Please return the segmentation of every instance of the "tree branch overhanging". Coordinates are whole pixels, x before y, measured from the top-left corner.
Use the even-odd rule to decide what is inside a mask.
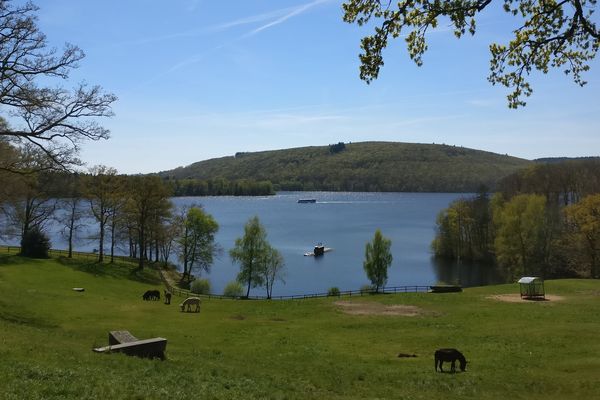
[[[598,0],[503,0],[504,11],[522,20],[522,26],[513,32],[514,37],[508,45],[498,44],[490,45],[491,56],[489,81],[493,84],[500,84],[513,91],[507,96],[509,108],[517,108],[526,104],[524,98],[531,95],[532,89],[526,78],[534,69],[546,73],[549,68],[560,68],[567,66],[563,71],[572,77],[576,84],[585,85],[581,74],[589,69],[589,62],[595,57],[600,45],[600,33],[592,18]],[[442,20],[448,21],[456,37],[460,39],[467,31],[473,36],[476,32],[476,16],[492,4],[492,0],[410,0],[398,1],[393,7],[391,1],[371,0],[350,0],[343,3],[344,21],[362,26],[373,20],[378,22],[373,34],[361,39],[360,78],[368,83],[377,78],[384,63],[382,52],[387,46],[389,39],[405,36],[409,56],[419,67],[423,62],[422,57],[427,50],[426,33],[431,28],[436,28]]]

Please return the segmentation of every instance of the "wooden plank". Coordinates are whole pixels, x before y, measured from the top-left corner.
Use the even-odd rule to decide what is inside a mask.
[[[130,342],[134,342],[140,340],[134,336],[128,331],[124,330],[125,331],[110,331],[109,334],[109,345],[115,345]]]

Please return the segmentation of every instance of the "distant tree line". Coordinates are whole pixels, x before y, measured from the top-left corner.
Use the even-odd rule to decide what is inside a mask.
[[[338,153],[344,150],[345,150],[346,147],[344,143],[343,142],[339,142],[336,144],[330,144],[329,147],[329,152],[332,154]]]
[[[231,181],[223,178],[208,179],[204,180],[196,179],[182,179],[166,178],[165,181],[171,188],[173,196],[177,197],[186,196],[260,196],[273,195],[275,191],[271,181],[256,181],[247,179],[243,179]]]
[[[502,180],[499,191],[491,197],[482,189],[474,198],[457,200],[437,216],[437,233],[432,245],[435,255],[445,259],[480,261],[498,265],[508,276],[537,275],[544,277],[568,277],[572,276],[600,278],[600,160],[578,160],[559,163],[534,165]]]

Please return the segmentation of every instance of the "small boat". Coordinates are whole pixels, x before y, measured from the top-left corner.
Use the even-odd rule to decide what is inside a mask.
[[[325,252],[328,252],[333,250],[334,249],[325,247],[320,243],[318,243],[314,248],[312,253],[305,253],[304,256],[311,256],[318,257],[324,255]]]
[[[296,202],[301,203],[316,203],[316,199],[300,199]]]
[[[313,252],[315,256],[320,256],[324,254],[325,248],[322,244],[319,244],[314,247],[314,251]]]

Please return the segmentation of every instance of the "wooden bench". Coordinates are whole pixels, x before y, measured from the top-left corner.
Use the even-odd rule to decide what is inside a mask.
[[[149,358],[159,358],[164,359],[164,353],[167,343],[167,339],[159,337],[141,340],[132,335],[129,331],[109,331],[109,346],[101,347],[92,349],[94,352],[103,353],[119,352],[128,355]]]

